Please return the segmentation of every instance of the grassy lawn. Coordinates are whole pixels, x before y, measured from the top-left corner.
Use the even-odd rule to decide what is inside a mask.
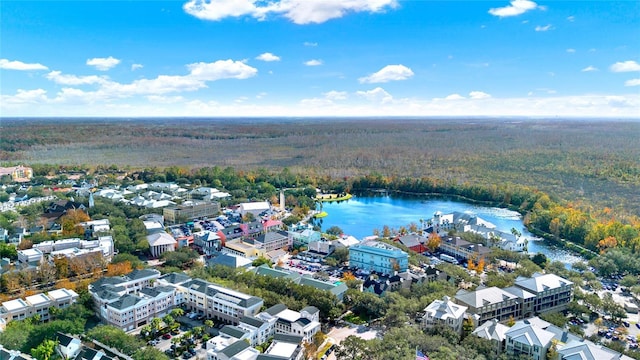
[[[328,214],[328,213],[324,211],[321,212],[313,216],[316,218],[323,218],[329,215]]]
[[[346,200],[351,199],[352,195],[351,194],[347,194],[339,198],[337,194],[325,194],[323,195],[317,195],[316,200],[323,202],[327,202],[342,201]]]

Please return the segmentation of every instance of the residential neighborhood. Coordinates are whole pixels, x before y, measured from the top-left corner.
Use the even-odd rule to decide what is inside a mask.
[[[620,352],[637,350],[637,299],[626,289],[622,292],[615,278],[598,280],[611,289],[609,296],[585,284],[576,270],[553,266],[539,267],[527,253],[527,240],[516,232],[506,233],[479,217],[460,212],[438,213],[408,231],[357,238],[333,229],[325,231],[313,221],[317,212],[287,206],[286,201],[307,201],[303,192],[287,196],[282,189],[267,201],[259,200],[234,203],[232,192],[204,186],[158,182],[103,186],[71,185],[41,203],[16,202],[6,208],[6,214],[22,207],[42,209],[30,216],[42,228],[22,234],[19,242],[9,241],[20,227],[5,231],[5,246],[15,247],[15,256],[3,258],[2,277],[6,293],[0,306],[0,331],[10,332],[14,322],[37,324],[56,323],[61,312],[73,305],[85,307],[97,326],[119,332],[170,358],[221,360],[310,359],[345,359],[354,337],[366,341],[383,338],[398,325],[429,337],[450,332],[455,339],[475,338],[488,344],[485,358],[552,359],[631,359]],[[100,334],[92,338],[60,332],[53,339],[57,354],[72,359],[132,358],[100,341]],[[591,307],[593,295],[611,303],[601,315]],[[31,359],[30,355],[2,348],[8,359]],[[34,280],[21,289],[26,273]],[[322,190],[310,188],[311,201]],[[412,305],[392,307],[402,299]],[[113,217],[116,211],[125,217]]]

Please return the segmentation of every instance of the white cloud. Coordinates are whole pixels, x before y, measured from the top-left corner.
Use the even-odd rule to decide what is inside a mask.
[[[11,61],[7,59],[0,59],[0,69],[13,70],[25,71],[36,70],[47,70],[49,68],[39,63],[26,63],[19,61]]]
[[[534,2],[527,0],[512,0],[509,6],[498,8],[492,8],[489,10],[489,14],[500,17],[508,17],[520,15],[530,10],[536,9],[540,7]]]
[[[547,24],[549,25],[541,26],[539,25],[535,27],[535,31],[538,32],[545,32],[553,29],[553,28],[551,24]]]
[[[590,65],[586,67],[581,70],[583,72],[592,72],[597,71],[599,70],[595,67],[591,65]]]
[[[187,65],[187,67],[190,71],[190,76],[202,80],[209,81],[213,81],[232,78],[237,79],[246,79],[255,76],[258,70],[248,65],[241,61],[234,61],[230,59],[226,60],[221,60],[211,63],[205,63],[201,62]]]
[[[322,94],[324,95],[326,99],[333,100],[346,100],[347,98],[347,92],[343,91],[337,91],[333,90]]]
[[[216,21],[229,17],[251,16],[259,20],[265,20],[269,14],[281,15],[297,24],[322,23],[335,18],[339,18],[350,12],[364,12],[375,13],[395,8],[398,0],[288,0],[272,1],[250,0],[189,0],[182,6],[185,12],[200,19]]]
[[[466,98],[456,93],[448,95],[443,99],[448,100],[462,100]]]
[[[164,104],[170,104],[182,102],[186,99],[185,98],[181,96],[164,96],[154,95],[150,95],[146,97],[150,102]]]
[[[320,59],[311,59],[313,60],[309,60],[305,62],[304,61],[304,65],[309,66],[319,66],[323,64],[323,61]]]
[[[255,58],[258,60],[259,60],[267,62],[280,61],[280,57],[268,52],[261,54]]]
[[[491,95],[487,93],[480,91],[472,91],[468,94],[470,98],[475,100],[491,98]]]
[[[576,21],[575,20],[575,16],[569,16],[568,18],[567,16],[567,21],[572,22]]]
[[[628,80],[625,82],[625,86],[630,86],[628,87],[635,86],[640,86],[640,78],[635,78],[637,79],[632,79]]]
[[[86,65],[92,66],[101,71],[106,71],[118,65],[121,61],[111,56],[107,57],[109,58],[95,58],[89,59],[86,61]]]
[[[62,74],[61,71],[50,71],[46,76],[47,79],[52,81],[58,84],[65,85],[82,85],[99,84],[103,84],[109,82],[108,78],[101,76],[92,75],[88,76],[79,76],[66,74]]]
[[[576,51],[576,50],[572,48],[570,48],[566,49],[566,52],[569,53],[575,53]]]
[[[392,101],[393,97],[381,87],[377,87],[373,89],[366,91],[357,91],[356,94],[363,97],[368,100],[374,102],[384,103],[388,103]]]
[[[309,47],[314,47],[318,46],[318,43],[316,42],[304,42],[303,45]]]
[[[635,61],[631,61],[617,62],[615,64],[611,65],[610,70],[613,72],[627,72],[640,71],[640,64]]]
[[[27,104],[47,102],[46,90],[42,89],[28,90],[18,89],[15,95],[2,95],[0,98],[1,99],[0,103],[4,105]]]
[[[143,67],[143,65],[141,64],[132,64],[131,67],[131,71],[136,71],[134,70],[142,69]]]
[[[388,65],[383,68],[377,72],[365,77],[360,78],[359,81],[361,83],[385,83],[391,81],[405,80],[413,76],[414,74],[412,70],[404,65],[399,64],[397,65]]]
[[[267,96],[269,94],[266,92],[261,92],[257,94],[256,97],[257,99],[261,99]]]

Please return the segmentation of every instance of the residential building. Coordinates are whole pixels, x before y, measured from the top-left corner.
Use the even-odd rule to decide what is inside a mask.
[[[104,277],[89,285],[88,289],[94,301],[96,309],[100,309],[106,304],[117,300],[120,296],[137,292],[144,288],[151,287],[160,276],[160,272],[155,269],[145,269],[141,270],[135,270],[128,274],[123,276],[109,277]]]
[[[408,254],[401,250],[385,243],[373,240],[368,240],[352,246],[349,249],[349,267],[366,271],[375,272],[382,274],[393,274],[396,272],[402,272],[407,271],[408,265]]]
[[[312,306],[304,308],[299,312],[288,309],[285,304],[277,304],[263,312],[277,319],[275,323],[275,333],[279,334],[301,336],[305,342],[311,342],[314,336],[320,329],[321,325],[319,321],[319,310]]]
[[[152,257],[158,257],[165,252],[171,251],[175,251],[177,245],[177,241],[169,234],[165,232],[157,232],[147,236],[148,241]]]
[[[58,342],[56,346],[56,353],[63,359],[75,359],[79,354],[82,349],[82,342],[77,338],[59,332],[55,335]]]
[[[252,347],[267,342],[274,335],[276,318],[271,316],[262,316],[259,314],[254,317],[250,316],[242,317],[239,321],[238,327],[246,331],[251,335],[247,339]]]
[[[221,265],[233,268],[249,268],[253,262],[251,260],[244,257],[230,254],[220,254],[212,258],[207,261],[207,266],[213,267],[211,266]]]
[[[0,305],[0,329],[1,331],[8,322],[15,320],[23,320],[34,316],[39,315],[41,321],[49,321],[49,309],[55,307],[60,309],[68,307],[78,299],[78,294],[72,290],[64,289],[59,289],[46,293],[41,293],[26,297],[25,299],[17,299],[4,302]]]
[[[30,356],[31,355],[25,354],[17,350],[12,350],[5,348],[1,345],[0,346],[0,359],[3,360],[33,360],[35,359]]]
[[[492,342],[495,350],[494,355],[498,355],[504,351],[506,338],[506,332],[511,328],[507,326],[502,324],[498,320],[494,318],[485,322],[474,330],[472,334],[479,337]]]
[[[439,246],[439,250],[457,258],[461,258],[466,260],[471,259],[479,259],[484,257],[491,252],[490,248],[480,244],[471,243],[458,237],[443,237]]]
[[[545,360],[547,352],[551,345],[554,338],[554,333],[545,330],[538,327],[526,320],[516,322],[505,334],[506,340],[506,353],[511,356],[517,356],[523,354],[534,360]]]
[[[408,234],[398,238],[396,241],[402,244],[408,248],[418,253],[424,253],[427,249],[425,244],[429,241],[426,237],[415,234]]]
[[[462,290],[455,296],[455,302],[466,307],[469,314],[477,315],[477,323],[480,324],[493,319],[497,319],[500,321],[505,321],[511,318],[516,320],[522,318],[521,302],[519,297],[502,289],[495,287],[488,287],[469,292]]]
[[[536,314],[544,312],[555,311],[560,311],[565,309],[571,301],[573,297],[573,284],[572,282],[554,274],[544,274],[536,273],[530,278],[518,277],[515,282],[515,286],[523,289],[535,295],[533,310]]]
[[[251,347],[247,342],[243,341],[235,341],[229,345],[219,350],[215,348],[207,350],[207,360],[255,360],[261,352]]]
[[[288,231],[289,243],[290,246],[296,246],[294,247],[302,246],[306,246],[313,241],[320,241],[321,237],[321,232],[310,229],[305,229],[301,231]]]
[[[459,334],[462,334],[462,327],[467,307],[455,304],[448,296],[444,296],[442,300],[436,300],[429,304],[424,310],[425,314],[422,319],[422,328],[427,329],[432,328],[437,325],[443,325],[449,327]]]
[[[557,351],[558,355],[557,360],[629,360],[633,359],[601,345],[597,345],[587,340],[580,339],[569,341],[566,345],[559,347]]]
[[[251,243],[258,249],[265,253],[270,251],[288,248],[288,241],[289,243],[288,233],[285,231],[278,231],[274,232],[268,232],[264,234],[260,235],[254,239],[246,239],[245,242]]]
[[[18,264],[25,266],[39,266],[43,259],[43,254],[40,250],[31,248],[33,249],[17,250],[18,258]]]
[[[22,165],[11,167],[0,167],[0,178],[6,176],[10,177],[12,181],[17,182],[28,182],[33,176],[33,169],[29,167],[26,167]]]
[[[258,313],[263,304],[263,299],[225,288],[215,284],[199,279],[193,279],[182,283],[174,285],[178,291],[183,293],[184,298],[184,302],[189,310],[205,315],[206,317],[236,325],[243,316],[253,316]]]
[[[163,215],[166,222],[172,224],[178,223],[184,220],[188,220],[206,217],[215,217],[220,211],[220,204],[217,202],[191,202],[190,204],[186,204],[163,208]]]
[[[216,254],[219,254],[224,244],[224,243],[220,236],[215,232],[205,230],[203,231],[194,233],[193,236],[194,245],[200,248],[206,256],[212,256]]]
[[[275,334],[272,342],[265,352],[265,353],[257,356],[256,360],[302,360],[304,355],[304,349],[302,345],[303,338],[300,336],[279,334]]]
[[[85,229],[85,233],[92,237],[96,234],[101,233],[108,233],[110,230],[110,223],[108,219],[102,219],[98,220],[94,220],[78,224]]]

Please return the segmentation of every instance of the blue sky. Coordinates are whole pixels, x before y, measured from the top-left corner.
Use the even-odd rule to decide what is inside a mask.
[[[0,116],[448,116],[581,116],[640,117],[640,1],[405,1],[383,0],[298,0],[262,1],[240,0],[182,1],[1,1],[0,8]]]

